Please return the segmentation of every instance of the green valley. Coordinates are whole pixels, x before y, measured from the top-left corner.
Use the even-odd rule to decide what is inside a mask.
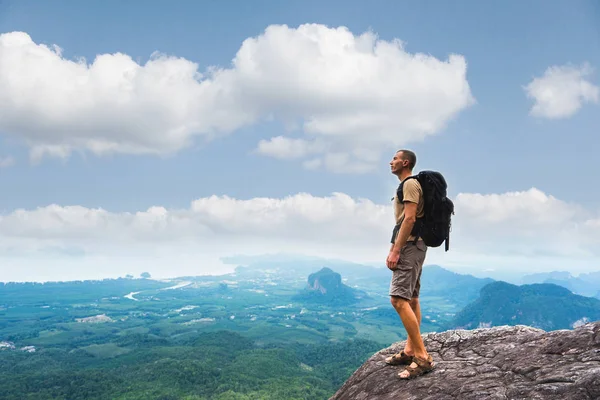
[[[374,352],[407,338],[398,316],[389,303],[388,290],[390,273],[387,269],[330,262],[308,263],[283,262],[265,262],[238,267],[235,273],[218,276],[189,276],[166,280],[121,278],[89,281],[33,283],[7,283],[0,286],[0,397],[8,400],[35,399],[327,399]],[[426,266],[422,278],[422,333],[441,331],[459,326],[478,327],[482,321],[489,325],[533,322],[531,318],[563,324],[565,313],[595,318],[597,300],[575,296],[565,289],[551,284],[541,292],[534,286],[521,288],[501,282],[453,273],[438,266]],[[551,311],[539,303],[554,304]],[[513,314],[524,316],[510,319]],[[512,301],[501,301],[508,296]]]
[[[240,268],[236,274],[217,276],[183,277],[167,281],[144,279],[107,279],[99,281],[33,283],[10,283],[0,286],[0,363],[3,373],[0,377],[0,397],[4,399],[48,399],[52,398],[85,399],[145,399],[149,398],[174,399],[289,399],[328,398],[364,360],[381,348],[406,337],[398,317],[389,304],[386,280],[372,281],[361,290],[343,285],[345,295],[360,294],[355,301],[334,301],[314,295],[308,300],[301,297],[307,293],[307,275],[302,272],[279,273],[275,270],[248,269]],[[457,310],[438,297],[428,302],[424,299],[424,330],[434,331]]]

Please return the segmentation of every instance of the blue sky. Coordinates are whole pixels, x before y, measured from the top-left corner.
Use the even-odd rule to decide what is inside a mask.
[[[42,267],[50,257],[60,265],[64,256],[79,266],[96,256],[89,269],[113,257],[125,257],[120,245],[103,237],[101,246],[75,240],[67,232],[79,223],[28,226],[32,219],[14,213],[16,209],[51,211],[48,206],[104,209],[115,219],[156,206],[171,210],[189,210],[192,201],[214,195],[249,201],[258,198],[282,199],[305,192],[320,200],[340,191],[357,202],[364,197],[385,211],[398,180],[389,174],[388,161],[397,147],[410,147],[419,154],[417,169],[438,169],[447,177],[452,198],[463,193],[455,253],[434,253],[431,260],[458,268],[522,268],[537,259],[539,269],[588,270],[599,267],[596,234],[600,237],[600,189],[588,184],[598,177],[594,154],[599,146],[600,108],[595,91],[600,83],[600,5],[592,1],[539,1],[499,3],[487,1],[464,1],[458,5],[440,1],[406,2],[379,1],[370,4],[346,1],[232,2],[166,2],[66,1],[0,1],[0,33],[25,32],[36,45],[59,45],[63,61],[84,57],[90,65],[99,54],[124,53],[143,66],[155,51],[197,63],[199,73],[211,65],[232,70],[232,61],[245,39],[261,36],[270,25],[286,24],[293,31],[303,24],[321,24],[328,28],[346,27],[356,37],[370,30],[382,41],[402,40],[407,54],[423,53],[446,63],[451,54],[461,55],[466,63],[465,80],[474,102],[468,106],[460,89],[433,87],[417,102],[423,106],[418,123],[408,126],[407,130],[440,117],[444,122],[424,139],[406,140],[407,135],[377,146],[378,155],[367,172],[350,173],[352,160],[336,164],[337,170],[305,167],[301,160],[290,157],[278,158],[255,152],[259,141],[287,134],[283,121],[240,123],[234,130],[206,142],[203,135],[190,135],[190,142],[165,156],[116,151],[101,155],[76,149],[66,157],[46,156],[31,162],[32,139],[47,146],[46,136],[69,143],[70,132],[78,132],[80,125],[53,127],[44,120],[34,123],[39,114],[28,116],[14,104],[0,113],[0,167],[2,234],[14,243],[3,248],[5,278],[0,265],[0,280],[58,276],[89,276],[83,273]],[[551,111],[531,116],[534,99],[527,96],[525,87],[536,78],[542,78],[549,67],[567,67],[590,70],[582,78],[568,81],[572,75],[562,73],[541,83],[557,88]],[[254,249],[267,252],[283,250],[273,238],[284,240],[291,252],[324,254],[311,245],[319,225],[302,224],[307,236],[286,236],[286,230],[269,232]],[[385,261],[389,225],[372,229],[383,238],[382,244],[363,249],[360,258]],[[214,221],[209,230],[223,243],[234,237],[249,246],[243,235],[254,235],[249,227],[220,229]],[[369,135],[380,126],[367,127],[356,132],[360,139],[338,142],[353,147],[370,146]],[[115,115],[111,134],[120,148],[127,145],[126,135],[120,133],[119,115]],[[343,258],[348,243],[333,231],[331,238],[341,250],[325,254]],[[294,93],[280,101],[289,113],[307,107],[293,101]],[[0,70],[0,81],[17,87],[9,66]],[[242,252],[245,245],[225,247],[216,257]],[[141,250],[152,245],[133,234],[126,236]],[[56,85],[36,98],[22,100],[40,102],[58,90]],[[289,70],[272,68],[284,81],[295,79]],[[226,206],[221,203],[203,211],[212,217]],[[190,261],[204,254],[191,241]],[[456,106],[445,112],[434,110],[456,98]],[[85,225],[83,237],[102,228],[97,225]],[[410,101],[402,100],[403,83],[398,85],[399,104],[410,107]],[[434,79],[461,80],[451,71]],[[153,273],[168,275],[157,260]],[[530,218],[535,222],[535,233],[522,223]],[[137,272],[138,266],[129,255],[127,266]],[[257,105],[267,101],[257,88]],[[491,247],[498,252],[491,258],[484,257]],[[258,212],[253,202],[244,213]],[[107,274],[129,273],[116,267]],[[18,264],[21,274],[6,272]],[[378,101],[376,97],[365,101],[365,108]],[[332,116],[345,113],[332,105]],[[305,138],[301,129],[294,131],[295,138]],[[513,205],[511,192],[522,193]],[[165,260],[173,249],[169,243],[164,253]],[[155,151],[168,142],[156,140]],[[79,210],[74,218],[85,218],[86,212]],[[567,232],[572,243],[561,241]],[[502,246],[516,253],[503,254]],[[588,91],[579,93],[583,81]],[[565,111],[576,102],[575,111]],[[449,101],[438,100],[447,93]],[[244,106],[254,101],[245,97]]]

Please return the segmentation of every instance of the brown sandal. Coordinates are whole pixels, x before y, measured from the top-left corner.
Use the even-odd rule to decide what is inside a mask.
[[[413,356],[408,355],[402,351],[401,352],[385,359],[385,362],[390,365],[402,365],[402,364],[406,365],[410,364],[413,360]]]
[[[419,376],[429,372],[434,369],[435,365],[430,354],[427,359],[417,358],[419,357],[413,357],[413,363],[410,365],[403,371],[398,374],[399,378],[404,379],[411,379]],[[400,375],[405,371],[409,373],[409,375],[405,377]]]

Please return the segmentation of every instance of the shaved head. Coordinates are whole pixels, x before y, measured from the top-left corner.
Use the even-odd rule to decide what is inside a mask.
[[[397,150],[397,155],[398,153],[401,158],[401,159],[409,161],[409,163],[408,167],[412,170],[415,166],[417,161],[416,156],[416,155],[413,151],[405,149]]]

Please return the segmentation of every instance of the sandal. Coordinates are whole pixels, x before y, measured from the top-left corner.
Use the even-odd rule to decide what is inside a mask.
[[[410,364],[413,360],[413,356],[408,355],[402,351],[401,352],[385,359],[385,362],[389,365],[399,365],[404,364],[406,365]]]
[[[399,378],[404,379],[411,379],[429,372],[434,369],[435,364],[430,354],[427,359],[417,358],[419,357],[413,357],[413,363],[410,365],[403,371],[398,374]],[[401,376],[405,372],[409,372],[408,376]]]

